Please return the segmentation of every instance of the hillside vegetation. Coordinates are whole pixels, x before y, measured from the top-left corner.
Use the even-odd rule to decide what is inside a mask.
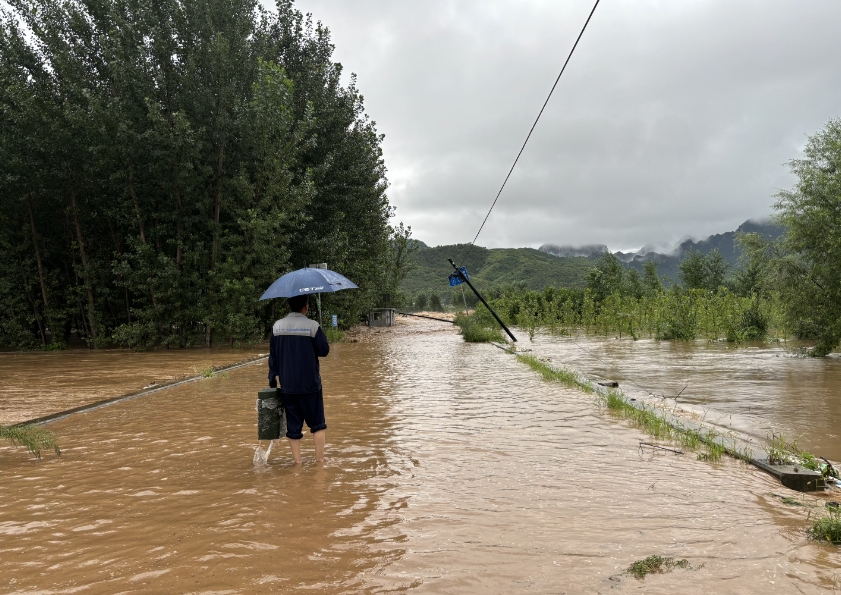
[[[521,286],[535,291],[548,286],[569,287],[583,287],[586,282],[586,276],[594,261],[586,257],[559,258],[532,248],[491,249],[467,244],[448,245],[431,248],[417,242],[418,250],[412,255],[417,267],[408,274],[401,287],[406,294],[414,295],[420,292],[450,293],[447,277],[453,270],[447,259],[451,258],[461,265],[467,267],[471,280],[481,290],[511,286]]]

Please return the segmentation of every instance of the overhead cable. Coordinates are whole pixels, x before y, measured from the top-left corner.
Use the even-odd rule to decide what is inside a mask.
[[[472,246],[476,241],[491,213],[527,144],[540,118],[552,95],[574,52],[598,5],[600,0],[596,1],[569,54],[533,124],[507,175],[480,227],[471,243]]]

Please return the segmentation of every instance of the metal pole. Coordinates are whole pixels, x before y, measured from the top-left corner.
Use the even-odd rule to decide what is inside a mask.
[[[458,275],[471,289],[477,297],[490,312],[512,340],[514,342],[518,341],[516,338],[496,313],[472,284],[466,276],[462,273],[458,267],[453,261],[452,259],[447,259],[453,267]]]
[[[465,310],[465,315],[469,315],[468,309],[467,307],[465,293],[463,287],[461,289]]]
[[[319,318],[319,326],[323,326],[322,320],[321,299],[321,293],[317,293],[317,299]]]

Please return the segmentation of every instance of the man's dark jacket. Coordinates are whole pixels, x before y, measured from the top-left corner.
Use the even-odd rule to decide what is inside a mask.
[[[322,387],[318,357],[326,357],[329,352],[329,345],[325,334],[316,321],[309,319],[302,314],[293,312],[274,323],[270,345],[269,366],[269,387],[277,387],[276,375],[280,378],[280,386],[285,394],[304,394],[318,392]]]

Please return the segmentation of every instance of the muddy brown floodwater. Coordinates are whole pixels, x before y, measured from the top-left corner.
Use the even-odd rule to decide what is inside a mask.
[[[648,391],[662,397],[671,407],[677,394],[681,406],[704,415],[707,420],[752,436],[761,444],[772,433],[781,434],[788,440],[798,439],[798,444],[807,451],[834,461],[841,461],[841,360],[835,355],[824,358],[795,356],[797,344],[765,344],[744,347],[726,343],[701,341],[683,342],[644,340],[619,340],[588,336],[569,338],[540,334],[531,343],[521,331],[526,340],[520,343],[559,363],[565,363],[589,375],[618,380],[626,393],[643,395]]]
[[[641,433],[597,407],[590,395],[543,381],[511,356],[489,345],[464,344],[451,327],[434,322],[412,321],[356,344],[336,345],[323,365],[329,460],[324,467],[314,465],[309,435],[303,468],[293,467],[285,445],[274,451],[268,465],[255,465],[255,394],[265,383],[265,362],[234,370],[229,376],[187,384],[56,421],[48,426],[61,437],[64,455],[36,462],[21,450],[0,446],[0,593],[371,593],[405,591],[421,593],[827,593],[841,586],[839,549],[806,539],[806,507],[785,505],[774,494],[798,496],[759,471],[729,459],[715,465],[684,455],[640,453]],[[688,559],[693,567],[637,580],[622,572],[630,563],[653,554]]]
[[[0,425],[14,424],[60,412],[93,402],[138,391],[150,385],[168,383],[180,377],[192,376],[209,366],[224,366],[268,351],[267,345],[237,349],[218,348],[208,349],[200,348],[135,352],[123,350],[71,350],[52,352],[0,352]]]

